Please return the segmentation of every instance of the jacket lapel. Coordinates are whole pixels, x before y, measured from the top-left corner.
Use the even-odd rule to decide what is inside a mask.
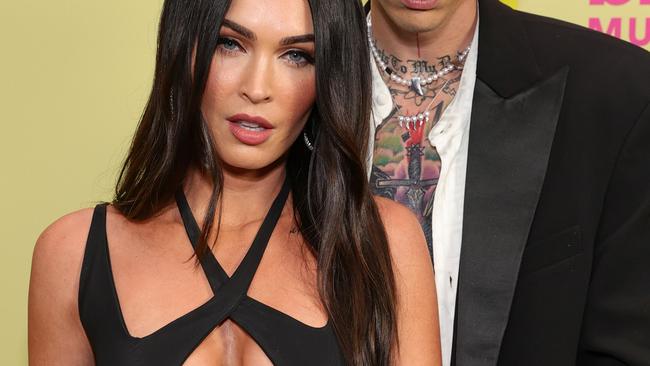
[[[482,81],[478,79],[475,92],[470,139],[466,184],[463,237],[459,274],[456,346],[456,364],[461,365],[495,365],[508,318],[523,252],[544,180],[548,160],[562,101],[567,72],[566,67],[539,84],[509,99],[500,97]]]
[[[568,71],[566,67],[545,78],[541,73],[526,39],[525,30],[513,11],[493,0],[480,0],[480,10],[478,68],[471,122],[465,196],[463,235],[459,273],[454,352],[456,365],[496,365],[503,335],[506,327],[517,281],[519,267],[544,180],[550,152],[561,108]]]

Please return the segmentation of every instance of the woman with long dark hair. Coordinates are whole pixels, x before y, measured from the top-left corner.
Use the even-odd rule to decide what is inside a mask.
[[[440,362],[433,272],[418,222],[407,209],[389,201],[372,199],[368,190],[364,159],[368,138],[370,76],[363,15],[358,2],[350,0],[193,0],[166,0],[163,6],[153,90],[117,183],[114,202],[64,216],[40,236],[35,249],[30,290],[29,329],[30,365],[434,365]]]

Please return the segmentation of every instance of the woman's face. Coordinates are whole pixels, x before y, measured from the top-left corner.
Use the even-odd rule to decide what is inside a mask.
[[[285,154],[302,131],[315,101],[315,81],[313,25],[308,0],[233,0],[221,28],[219,44],[213,58],[201,109],[213,135],[218,155],[227,166],[248,170],[260,169],[269,166]]]

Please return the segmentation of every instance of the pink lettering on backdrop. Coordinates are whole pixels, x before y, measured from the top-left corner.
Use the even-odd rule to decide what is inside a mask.
[[[622,27],[622,18],[612,18],[605,32],[606,33],[621,39]],[[600,32],[604,32],[601,22],[600,18],[589,18],[589,28]]]
[[[612,5],[622,5],[627,3],[631,0],[590,0],[590,5],[603,5],[607,4]]]
[[[630,41],[634,44],[643,47],[650,44],[650,18],[645,18],[645,27],[640,26],[641,30],[641,37],[637,38],[638,33],[637,24],[637,18],[630,18],[630,29],[629,33]],[[642,19],[638,19],[641,23],[642,23]]]
[[[606,5],[604,4],[613,5],[623,5],[628,3],[632,0],[589,0],[589,4],[592,5]],[[642,5],[650,5],[650,0],[639,0],[641,6]]]
[[[643,18],[639,17],[621,18],[623,17],[613,17],[610,19],[595,17],[591,17],[588,21],[588,27],[594,30],[609,34],[618,38],[624,38],[636,45],[643,47],[650,45],[650,17]],[[590,6],[620,6],[624,5],[633,6],[645,6],[650,5],[650,0],[588,0]]]

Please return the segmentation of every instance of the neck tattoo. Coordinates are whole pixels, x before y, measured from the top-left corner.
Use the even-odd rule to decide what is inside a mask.
[[[437,71],[433,70],[427,74],[425,73],[416,73],[410,78],[398,75],[397,71],[390,67],[382,58],[372,35],[372,26],[370,18],[368,18],[367,25],[368,42],[375,61],[380,71],[388,77],[388,81],[401,86],[409,88],[419,96],[424,96],[428,87],[432,87],[447,74],[457,70],[462,72],[466,60],[470,50],[470,45],[462,51],[457,52],[456,60],[447,62],[446,65]],[[407,130],[418,128],[430,121],[430,112],[435,101],[434,97],[424,110],[414,114],[401,114],[397,116],[400,127],[404,128],[405,124]],[[418,38],[418,58],[420,51]]]

